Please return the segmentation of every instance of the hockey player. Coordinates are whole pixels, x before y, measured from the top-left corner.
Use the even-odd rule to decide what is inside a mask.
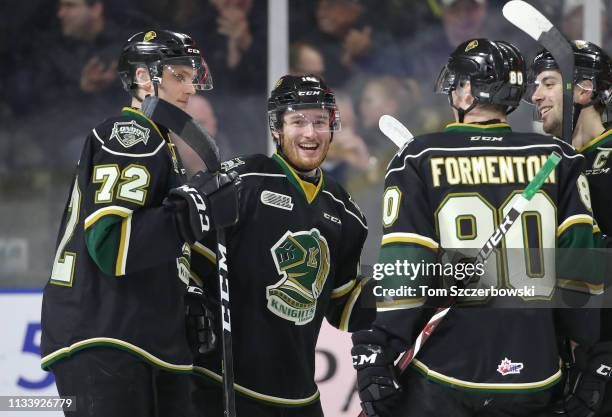
[[[612,219],[610,215],[612,175],[608,161],[611,152],[612,130],[602,119],[603,113],[612,101],[612,60],[601,48],[590,42],[578,40],[571,42],[573,48],[575,69],[574,110],[575,127],[573,132],[572,143],[579,153],[583,155],[586,161],[585,175],[588,180],[594,217],[603,234],[608,236],[612,235]],[[575,361],[570,376],[568,397],[564,400],[566,412],[569,417],[589,416],[598,411],[597,416],[612,416],[612,389],[610,385],[612,366],[612,309],[602,309],[601,328],[601,341],[588,351],[579,347],[574,350]],[[532,89],[525,96],[532,101],[547,133],[557,136],[561,136],[562,124],[562,108],[563,96],[561,75],[553,57],[548,51],[544,50],[535,57],[531,69]],[[603,239],[602,243],[609,242],[609,237]]]
[[[131,107],[125,107],[119,116],[111,117],[93,129],[85,142],[62,222],[51,276],[44,290],[42,313],[42,367],[53,372],[60,395],[76,397],[76,411],[70,416],[109,417],[191,416],[189,391],[192,355],[186,330],[185,310],[187,305],[194,319],[198,319],[195,309],[202,315],[206,313],[197,294],[183,301],[189,282],[190,244],[194,239],[179,232],[176,222],[190,213],[166,208],[162,203],[170,194],[175,199],[183,198],[178,187],[185,182],[184,170],[169,131],[146,117],[138,110],[145,95],[154,95],[182,109],[196,90],[212,89],[212,80],[201,54],[189,36],[171,31],[151,31],[134,34],[125,45],[119,58],[119,75],[132,98]],[[201,331],[202,342],[207,345],[213,336],[205,329]],[[203,199],[213,200],[213,194]]]
[[[278,151],[271,157],[257,155],[235,158],[224,163],[226,169],[237,170],[242,180],[239,223],[227,230],[229,283],[231,296],[231,310],[237,415],[254,417],[293,416],[323,416],[314,376],[315,346],[323,318],[338,329],[351,331],[369,327],[374,317],[375,308],[361,309],[361,284],[358,278],[360,253],[367,234],[366,220],[346,191],[319,168],[325,158],[334,134],[341,127],[334,94],[321,79],[313,75],[295,76],[286,75],[279,79],[268,100],[269,125]],[[194,395],[202,416],[223,416],[220,385],[221,358],[210,355],[198,358],[195,378],[197,389]],[[193,260],[194,271],[213,286],[218,279],[213,276],[207,280],[215,261],[211,244],[196,245]]]
[[[398,377],[393,370],[393,360],[411,345],[433,312],[428,306],[432,298],[419,287],[440,288],[432,281],[440,272],[421,273],[409,278],[394,269],[381,281],[383,290],[405,285],[416,290],[412,294],[405,290],[377,300],[377,317],[371,330],[353,334],[353,357],[363,409],[370,416],[434,417],[441,416],[526,416],[546,409],[551,397],[551,389],[561,378],[553,310],[547,307],[557,292],[569,287],[601,289],[601,283],[585,283],[571,275],[560,277],[561,270],[555,271],[555,247],[572,247],[579,241],[591,246],[593,222],[588,206],[588,189],[578,179],[585,159],[562,141],[542,135],[514,133],[507,122],[507,115],[518,106],[525,89],[525,63],[519,51],[508,42],[473,39],[462,44],[452,53],[436,84],[436,91],[447,95],[457,123],[448,124],[444,132],[417,137],[392,160],[387,170],[383,203],[383,236],[379,262],[387,267],[402,262],[437,265],[438,253],[449,250],[480,249],[491,236],[503,216],[552,151],[563,155],[562,161],[530,203],[526,211],[503,237],[500,250],[494,252],[482,267],[484,271],[467,288],[532,288],[534,292],[513,300],[483,296],[461,297],[424,345],[405,373]],[[559,318],[571,339],[588,346],[596,340],[599,329],[588,321],[588,313],[562,311]],[[502,308],[509,302],[513,308]]]

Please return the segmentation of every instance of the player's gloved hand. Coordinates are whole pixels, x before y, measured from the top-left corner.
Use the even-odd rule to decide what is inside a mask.
[[[580,346],[576,347],[574,351],[575,363],[569,375],[569,393],[565,399],[565,410],[568,417],[590,417],[594,416],[601,406],[605,391],[606,385],[612,379],[612,342],[600,342],[589,349],[588,351]]]
[[[201,171],[194,175],[192,179],[184,185],[170,190],[168,197],[163,204],[174,211],[178,230],[182,238],[190,244],[202,239],[209,231],[234,225],[238,221],[239,205],[239,196],[241,185],[241,179],[235,171],[230,171],[226,173],[213,174]]]
[[[398,398],[401,388],[397,380],[393,363],[397,355],[394,350],[389,347],[386,334],[378,329],[354,332],[352,336],[353,346],[351,353],[354,367],[357,371],[357,379],[358,391],[363,411],[370,417],[385,417],[392,416],[392,410]]]
[[[476,254],[468,248],[461,251],[452,249],[441,251],[439,261],[444,267],[447,265],[453,265],[453,267],[456,272],[447,284],[452,285],[459,285],[466,286],[471,283],[478,282],[480,278],[477,272],[476,263]]]
[[[217,337],[214,331],[215,316],[213,312],[216,303],[204,293],[203,289],[195,285],[189,285],[185,294],[185,308],[186,330],[188,342],[194,356],[201,354],[205,354],[215,349],[217,342]]]

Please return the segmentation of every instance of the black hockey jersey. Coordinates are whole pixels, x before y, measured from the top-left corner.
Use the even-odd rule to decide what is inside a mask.
[[[124,108],[121,116],[109,119],[92,130],[85,143],[62,222],[51,276],[44,290],[42,312],[42,367],[46,369],[56,361],[88,347],[105,346],[126,350],[159,367],[174,371],[192,371],[192,360],[185,333],[183,296],[189,276],[190,248],[178,236],[172,214],[161,205],[169,189],[180,185],[181,176],[173,145],[169,139],[167,133],[137,110]]]
[[[589,143],[576,150],[584,156],[586,161],[585,172],[589,184],[592,203],[593,213],[598,225],[603,233],[609,236],[612,235],[612,216],[609,214],[612,206],[612,194],[609,189],[612,184],[612,169],[608,161],[612,152],[612,129],[608,129],[601,135],[593,139]]]
[[[601,246],[609,246],[611,243],[610,236],[612,236],[612,217],[611,213],[612,201],[612,178],[611,165],[609,161],[612,150],[612,128],[607,125],[607,130],[599,136],[593,139],[581,148],[577,149],[586,159],[585,174],[589,184],[591,195],[593,214],[598,227],[605,236],[600,240]],[[612,308],[604,308],[602,311],[602,317],[601,336],[602,340],[612,341]],[[610,274],[608,271],[608,289],[610,284]],[[606,306],[609,306],[609,295],[607,295]],[[607,270],[610,271],[609,260]]]
[[[316,184],[302,180],[283,158],[276,154],[271,158],[261,155],[233,159],[223,164],[225,169],[238,171],[243,182],[241,195],[239,223],[227,231],[229,286],[235,377],[235,386],[238,393],[266,403],[282,406],[303,406],[318,400],[319,393],[314,380],[315,348],[321,324],[324,317],[335,327],[350,331],[369,327],[375,315],[373,305],[367,309],[361,309],[361,282],[358,278],[360,253],[367,234],[366,220],[346,191],[322,173]],[[214,242],[194,246],[192,266],[196,274],[217,291],[214,269]],[[220,353],[218,348],[216,353],[198,358],[194,370],[202,376],[220,381]]]
[[[383,200],[383,235],[379,260],[382,267],[404,263],[437,265],[440,250],[480,249],[491,236],[501,220],[553,150],[562,155],[562,160],[502,240],[501,250],[494,252],[484,265],[485,273],[468,289],[529,289],[509,308],[501,308],[505,297],[492,297],[493,292],[469,293],[447,315],[413,361],[412,367],[436,382],[460,389],[503,392],[546,389],[561,378],[556,343],[556,328],[550,300],[559,292],[576,290],[599,295],[603,290],[600,276],[584,276],[584,270],[576,270],[577,259],[557,259],[554,248],[593,247],[593,220],[588,207],[588,188],[578,179],[585,159],[571,147],[557,139],[535,134],[513,133],[506,122],[486,125],[452,123],[441,133],[417,137],[394,157],[387,170]],[[439,288],[437,272],[425,273],[421,272],[409,277],[400,270],[389,269],[389,274],[381,278],[381,288],[396,290],[378,298],[375,326],[384,329],[408,345],[413,342],[433,311],[427,305],[431,295],[419,287]],[[599,323],[596,314],[567,314],[565,310],[561,320],[570,337],[584,343],[592,343],[598,337]],[[412,294],[401,288],[415,288]],[[562,268],[563,262],[572,264]]]

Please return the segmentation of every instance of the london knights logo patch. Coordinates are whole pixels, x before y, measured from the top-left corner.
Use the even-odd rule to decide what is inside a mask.
[[[270,250],[281,279],[275,284],[266,287],[267,308],[276,315],[297,325],[303,325],[309,323],[315,317],[318,298],[322,292],[329,273],[329,248],[327,242],[318,229],[314,228],[309,231],[292,232],[288,230]]]
[[[129,148],[142,141],[146,147],[149,137],[150,129],[144,127],[138,124],[135,120],[127,122],[115,122],[109,140],[116,139],[125,148]]]
[[[508,359],[509,358],[504,358],[498,366],[497,371],[503,376],[514,374],[520,374],[524,367],[523,363],[515,363]]]

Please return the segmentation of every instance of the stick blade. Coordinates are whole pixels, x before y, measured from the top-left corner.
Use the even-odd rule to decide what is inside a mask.
[[[406,145],[407,143],[411,142],[414,136],[412,134],[402,123],[392,116],[388,115],[382,115],[379,120],[379,128],[383,134],[389,138],[400,149]]]
[[[145,116],[175,133],[178,136],[200,157],[210,172],[218,172],[220,169],[220,160],[218,147],[210,134],[201,126],[190,117],[186,112],[164,100],[153,96],[148,96],[142,101],[141,110]]]
[[[542,33],[547,32],[553,27],[553,24],[532,5],[521,0],[512,0],[504,5],[502,12],[505,18],[510,22],[526,33],[536,41],[540,39]]]

